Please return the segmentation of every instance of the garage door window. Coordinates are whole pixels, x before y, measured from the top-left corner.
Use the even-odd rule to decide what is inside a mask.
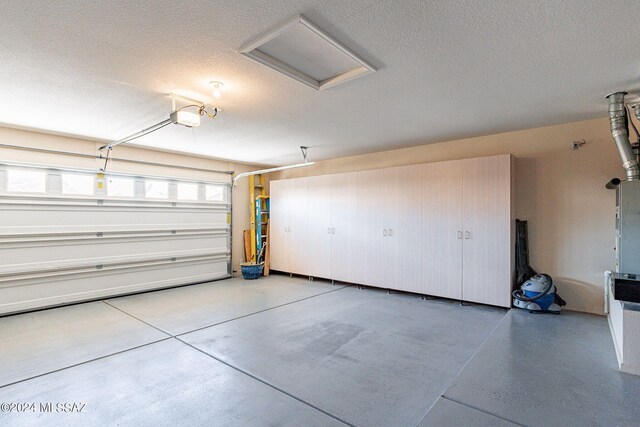
[[[177,187],[178,193],[178,200],[198,200],[198,185],[191,183],[178,183]]]
[[[216,185],[206,185],[206,200],[209,201],[224,201],[224,199],[225,187]]]
[[[66,195],[94,195],[94,180],[93,176],[88,175],[70,174],[62,174],[62,193]]]
[[[146,198],[159,199],[168,199],[169,195],[168,186],[168,182],[158,181],[146,181],[145,190],[145,194]]]
[[[7,191],[11,192],[30,193],[46,193],[46,172],[42,171],[21,170],[11,169],[8,170],[7,183]]]
[[[107,184],[107,192],[108,196],[113,197],[134,197],[134,180],[126,178],[122,178],[110,177]]]

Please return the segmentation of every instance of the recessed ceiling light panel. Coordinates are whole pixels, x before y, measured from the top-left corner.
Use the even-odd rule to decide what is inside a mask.
[[[274,30],[246,44],[240,48],[240,53],[244,55],[315,89],[320,90],[328,88],[376,71],[375,68],[314,24],[301,15],[297,15]]]

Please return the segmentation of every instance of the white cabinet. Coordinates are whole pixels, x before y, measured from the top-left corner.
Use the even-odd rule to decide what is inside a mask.
[[[463,220],[464,228],[463,251],[463,291],[462,300],[509,307],[511,302],[513,242],[514,242],[512,191],[512,156],[504,155],[489,157],[463,160]]]
[[[354,262],[355,266],[354,279],[356,283],[382,287],[386,287],[385,260],[385,249],[384,245],[387,233],[385,226],[385,218],[387,207],[386,183],[387,169],[380,170],[362,171],[357,172],[357,210],[356,216],[357,220],[356,229],[357,238]]]
[[[330,278],[332,269],[332,205],[331,207],[332,194],[331,175],[309,177],[309,188],[313,190],[309,201],[309,239],[308,252],[310,261],[308,275],[315,277],[326,278]]]
[[[390,168],[386,170],[385,182],[386,208],[384,219],[383,238],[384,262],[382,266],[387,288],[419,293],[421,292],[421,238],[420,234],[421,222],[421,203],[420,192],[421,188],[420,175],[421,169],[420,165],[407,166]]]
[[[272,181],[270,185],[271,200],[270,205],[271,210],[270,219],[271,269],[283,271],[299,274],[308,274],[309,259],[308,246],[308,205],[309,201],[308,194],[308,177],[286,180]]]
[[[421,174],[422,192],[421,196],[422,206],[421,246],[422,260],[421,270],[422,278],[421,289],[424,294],[462,300],[462,261],[463,217],[462,202],[463,192],[462,161],[448,161],[421,165]]]
[[[379,170],[358,172],[357,237],[356,253],[357,265],[356,282],[379,287],[416,292],[421,292],[420,265],[420,166],[404,166]]]
[[[344,173],[334,175],[314,176],[309,178],[309,187],[310,191],[309,204],[309,275],[313,277],[328,278],[341,281],[354,281],[353,267],[353,258],[355,254],[356,230],[357,219],[356,215],[357,197],[357,173]]]
[[[422,288],[424,294],[508,307],[511,301],[511,295],[513,263],[513,208],[512,159],[510,155],[496,156],[426,164],[422,166]]]
[[[359,220],[357,216],[357,183],[357,172],[331,175],[331,187],[332,191],[331,204],[331,279],[347,282],[355,282],[355,268],[354,261],[357,249],[358,236],[356,227]]]
[[[287,208],[288,199],[291,195],[291,180],[279,180],[270,182],[270,222],[269,226],[270,258],[270,268],[275,270],[284,271],[288,271],[288,242],[287,242],[289,222],[289,212]]]
[[[271,182],[271,260],[273,269],[310,276],[508,307],[510,303],[513,265],[513,162],[510,154],[483,158],[469,159]]]
[[[309,196],[308,177],[292,179],[292,197],[288,199],[289,219],[289,237],[288,264],[290,272],[296,274],[308,274],[309,263],[308,244],[309,246],[308,233],[308,208]]]

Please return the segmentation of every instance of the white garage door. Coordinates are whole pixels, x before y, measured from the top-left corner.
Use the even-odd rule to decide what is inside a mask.
[[[230,187],[228,183],[177,180],[172,178],[130,176],[59,170],[7,165],[0,165],[0,314],[4,314],[79,301],[230,277]]]

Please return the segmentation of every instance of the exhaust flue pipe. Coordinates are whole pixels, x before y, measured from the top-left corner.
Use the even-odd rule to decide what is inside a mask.
[[[611,133],[614,139],[623,163],[627,176],[627,180],[640,180],[640,167],[634,153],[630,142],[627,128],[628,124],[628,120],[627,113],[624,102],[624,98],[627,92],[617,92],[606,96],[609,100],[609,113]],[[636,109],[636,115],[640,114],[640,110]]]
[[[618,178],[614,178],[608,182],[605,186],[606,189],[613,190],[617,189],[621,182],[622,181]]]

